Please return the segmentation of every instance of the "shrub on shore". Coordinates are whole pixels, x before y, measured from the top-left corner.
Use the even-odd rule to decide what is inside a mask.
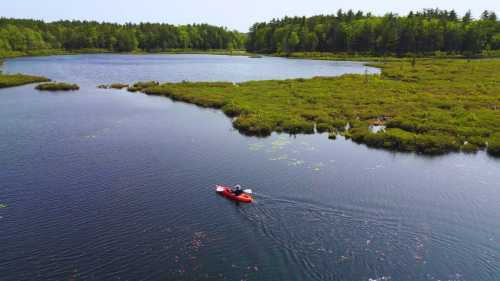
[[[43,83],[36,86],[35,89],[42,91],[73,91],[78,90],[80,89],[78,85],[77,84],[61,83]]]
[[[272,122],[266,122],[265,120],[261,120],[255,115],[240,115],[233,123],[233,127],[237,129],[241,132],[247,135],[262,136],[269,136],[272,132],[274,128]]]
[[[284,132],[291,134],[300,134],[298,133],[310,134],[314,133],[314,123],[300,118],[290,118],[281,123],[281,127]]]
[[[330,123],[325,123],[321,122],[323,123],[317,123],[316,125],[316,129],[318,133],[331,132],[335,131],[334,130]]]
[[[500,156],[500,133],[494,133],[496,134],[492,135],[488,141],[488,145],[487,152],[491,155],[496,156]]]
[[[479,147],[471,143],[466,143],[461,147],[461,151],[465,153],[474,153],[478,151],[479,149]]]

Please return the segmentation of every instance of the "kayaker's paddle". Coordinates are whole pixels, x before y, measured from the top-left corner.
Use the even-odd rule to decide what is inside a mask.
[[[243,192],[248,194],[252,194],[252,190],[250,189],[246,189],[244,190],[243,191]]]

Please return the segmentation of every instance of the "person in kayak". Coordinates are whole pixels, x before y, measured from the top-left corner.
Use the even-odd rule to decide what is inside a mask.
[[[244,193],[243,190],[242,190],[240,185],[238,184],[239,185],[235,185],[235,189],[233,190],[233,194],[236,196],[238,196]]]

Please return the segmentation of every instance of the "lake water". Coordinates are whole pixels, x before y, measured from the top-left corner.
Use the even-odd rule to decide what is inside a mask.
[[[97,83],[129,83],[133,81],[140,81],[153,80],[169,82],[194,81],[229,81],[238,82],[252,80],[287,79],[294,78],[308,78],[316,76],[331,76],[352,73],[364,74],[366,69],[369,73],[379,73],[378,69],[370,67],[365,67],[359,62],[339,62],[307,60],[295,60],[269,57],[254,59],[243,56],[189,55],[106,55],[57,56],[47,57],[23,58],[7,61],[5,67],[8,72],[13,73],[37,74],[47,76],[54,80],[69,81],[93,85]]]
[[[217,110],[204,109],[164,98],[123,91],[96,89],[97,84],[146,80],[173,81],[275,79],[321,75],[336,75],[348,72],[364,73],[365,67],[358,63],[194,55],[83,55],[9,59],[2,68],[6,71],[45,75],[55,80],[80,83],[81,91],[65,93],[44,93],[33,90],[33,85],[0,90],[0,205],[0,237],[0,280],[397,280],[500,280],[500,161],[483,153],[471,155],[457,153],[433,157],[371,149],[342,139],[328,140],[327,135],[273,135],[267,138],[245,137],[232,128],[230,119]],[[239,184],[254,189],[256,203],[248,205],[237,205],[215,194],[213,184]]]

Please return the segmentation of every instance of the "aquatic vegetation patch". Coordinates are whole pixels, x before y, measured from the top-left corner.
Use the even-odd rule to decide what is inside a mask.
[[[221,109],[233,119],[233,126],[245,135],[268,136],[273,132],[284,132],[292,134],[311,134],[315,132],[328,132],[331,138],[339,134],[370,147],[430,154],[438,154],[456,151],[471,151],[487,148],[490,155],[497,155],[498,139],[495,134],[500,132],[500,60],[491,59],[477,60],[453,59],[419,59],[415,61],[401,59],[374,64],[382,69],[381,75],[361,75],[351,74],[338,77],[318,77],[310,79],[273,80],[236,83],[217,82],[148,84],[142,91],[151,95],[160,95],[201,106]],[[382,130],[370,130],[373,125],[384,126]]]
[[[114,83],[109,86],[112,89],[123,89],[128,87],[130,85],[126,84],[118,83]]]
[[[282,155],[275,157],[270,158],[269,160],[274,161],[284,160],[288,160],[288,155],[284,154],[285,155]]]
[[[291,161],[288,164],[288,166],[300,166],[305,164],[305,161],[294,158],[289,160]]]
[[[279,137],[279,138],[271,143],[272,149],[274,150],[283,149],[283,148],[291,143],[288,139],[283,137]]]
[[[319,171],[325,166],[321,161],[320,163],[313,164],[311,167],[310,165],[310,169],[314,171]]]
[[[142,91],[146,89],[151,87],[158,86],[159,84],[159,82],[155,81],[144,81],[142,82],[138,82],[127,88],[128,91],[131,92],[135,92]],[[116,83],[115,85],[117,85]]]
[[[257,151],[261,150],[266,146],[262,143],[254,143],[249,145],[249,150],[253,151]]]
[[[104,89],[117,89],[121,90],[122,89],[127,88],[130,86],[127,84],[118,83],[114,83],[109,85],[104,84],[102,85],[98,85],[97,88]]]
[[[27,84],[43,82],[47,82],[51,80],[45,77],[35,76],[20,74],[1,74],[0,72],[0,88],[4,88],[18,86]]]
[[[61,83],[43,83],[36,86],[35,89],[42,91],[75,91],[80,89],[80,88],[77,84]]]

